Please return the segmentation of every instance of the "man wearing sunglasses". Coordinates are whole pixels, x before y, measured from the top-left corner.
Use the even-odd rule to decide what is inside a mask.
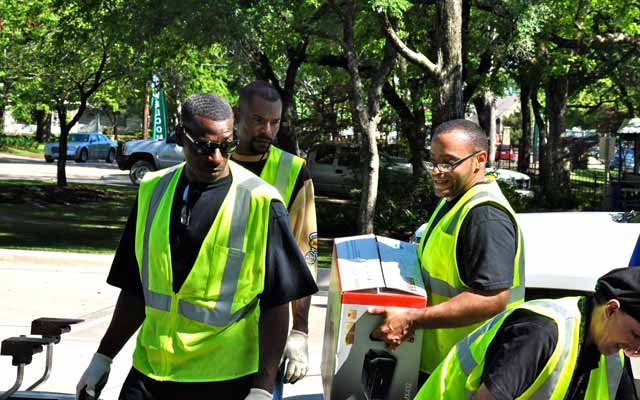
[[[497,400],[509,399],[626,400],[637,399],[629,357],[638,357],[640,346],[640,268],[627,267],[612,270],[598,279],[594,293],[585,296],[528,301],[493,318],[457,344],[422,387],[415,398],[419,400]]]
[[[273,187],[228,158],[238,145],[233,133],[233,114],[228,102],[213,94],[196,94],[185,100],[181,112],[182,124],[177,130],[176,143],[183,147],[186,162],[171,168],[146,174],[139,188],[138,198],[125,228],[107,281],[121,290],[111,323],[86,371],[77,386],[77,396],[89,395],[97,399],[108,378],[111,362],[135,331],[140,328],[133,357],[133,366],[123,385],[119,398],[126,400],[185,399],[217,398],[247,400],[270,399],[280,359],[287,338],[289,302],[313,294],[317,288],[291,233],[287,211],[279,194]]]
[[[384,314],[385,318],[382,324],[372,334],[384,340],[389,349],[395,348],[416,329],[424,329],[420,382],[424,382],[455,344],[485,321],[507,308],[511,308],[523,302],[524,294],[524,251],[514,212],[493,178],[485,176],[488,145],[487,136],[477,124],[464,120],[452,120],[436,127],[431,144],[431,160],[427,162],[435,194],[442,199],[432,214],[418,248],[418,253],[427,290],[428,306],[423,309],[408,309],[384,307],[372,307],[369,312],[375,314]]]
[[[236,110],[238,135],[240,140],[237,151],[232,155],[232,160],[245,167],[275,187],[281,195],[289,212],[291,228],[300,250],[305,257],[308,269],[315,275],[317,264],[317,228],[313,185],[304,159],[284,151],[273,145],[279,129],[282,110],[282,101],[276,88],[264,81],[255,81],[240,89],[238,105]],[[309,311],[311,300],[311,296],[291,302],[291,307],[293,319],[291,332],[288,337],[274,392],[274,399],[278,400],[282,398],[282,387],[284,382],[295,383],[304,377],[309,369],[307,341]]]

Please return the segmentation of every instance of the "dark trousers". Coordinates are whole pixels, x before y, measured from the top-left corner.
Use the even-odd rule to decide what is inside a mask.
[[[132,367],[122,387],[119,397],[120,400],[181,400],[191,399],[196,400],[201,399],[214,400],[212,399],[229,400],[242,400],[247,396],[250,390],[253,375],[248,376],[228,381],[216,382],[181,382],[157,381],[149,378]]]

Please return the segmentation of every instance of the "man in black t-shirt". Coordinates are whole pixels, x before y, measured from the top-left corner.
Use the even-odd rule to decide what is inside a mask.
[[[428,306],[422,309],[408,309],[384,307],[371,307],[369,313],[385,315],[385,320],[372,334],[384,340],[388,348],[394,349],[416,329],[424,329],[420,381],[424,381],[457,342],[481,323],[505,309],[522,302],[524,297],[524,266],[522,240],[513,211],[494,180],[485,176],[488,145],[486,136],[477,124],[464,120],[454,120],[442,124],[435,129],[431,146],[432,160],[427,163],[436,195],[442,199],[430,220],[418,248],[418,252],[427,290]]]
[[[119,399],[139,400],[214,397],[243,400],[270,399],[278,364],[286,338],[288,323],[287,305],[291,301],[315,293],[317,287],[291,234],[286,208],[273,188],[228,158],[238,144],[233,137],[233,118],[231,109],[226,101],[212,94],[200,94],[189,97],[182,107],[182,125],[177,131],[177,143],[183,147],[186,164],[145,176],[116,253],[107,282],[121,289],[112,320],[90,364],[77,386],[78,398],[85,393],[96,398],[106,382],[112,359],[140,326],[133,366],[123,386]]]
[[[640,348],[640,268],[627,267],[613,270],[599,278],[594,294],[579,297],[550,300],[535,300],[524,303],[509,314],[497,316],[457,344],[424,385],[417,396],[416,400],[451,400],[472,398],[476,400],[509,400],[517,398],[555,398],[569,400],[596,399],[637,400],[629,357],[638,357]],[[462,360],[471,348],[475,349],[472,362]],[[468,379],[473,375],[480,379]]]

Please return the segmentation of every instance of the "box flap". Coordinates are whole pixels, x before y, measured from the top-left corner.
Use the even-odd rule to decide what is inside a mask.
[[[343,292],[350,291],[368,289],[381,287],[385,287],[385,283],[381,268],[377,245],[375,235],[370,234],[357,236],[338,238],[334,240],[338,269],[340,280],[340,285]]]
[[[421,274],[419,262],[415,245],[402,241],[381,236],[376,236],[382,272],[384,278],[385,286],[390,289],[394,289],[423,297],[427,297]]]

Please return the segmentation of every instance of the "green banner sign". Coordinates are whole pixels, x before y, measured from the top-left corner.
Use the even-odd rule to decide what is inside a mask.
[[[152,138],[156,139],[160,138],[161,139],[167,137],[167,124],[166,107],[164,93],[159,83],[159,78],[154,75],[152,85],[153,89],[150,104],[152,119]]]

